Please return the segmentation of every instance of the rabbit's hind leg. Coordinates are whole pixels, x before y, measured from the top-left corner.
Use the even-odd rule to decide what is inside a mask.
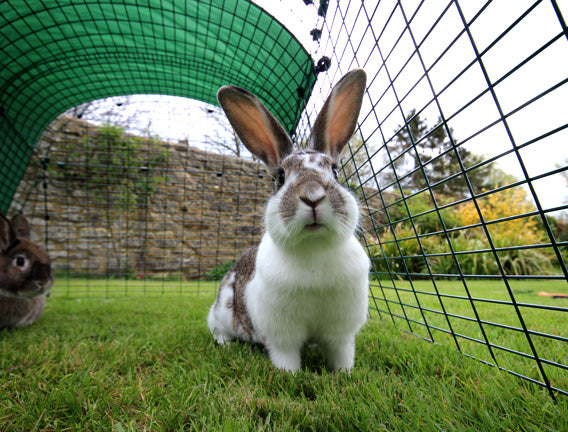
[[[221,286],[217,299],[210,309],[207,319],[208,327],[214,338],[219,344],[223,345],[235,339],[237,335],[233,326],[233,290],[230,284],[225,284]]]

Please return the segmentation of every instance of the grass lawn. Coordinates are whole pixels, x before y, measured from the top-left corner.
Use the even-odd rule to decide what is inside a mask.
[[[276,371],[261,348],[236,342],[225,348],[215,345],[204,320],[214,297],[215,284],[199,286],[200,295],[178,295],[180,282],[160,283],[142,295],[138,294],[145,281],[131,282],[124,294],[124,282],[90,282],[89,296],[81,294],[84,281],[58,280],[41,320],[26,329],[0,332],[0,431],[91,431],[272,430],[471,431],[568,431],[568,397],[559,396],[556,405],[542,388],[467,358],[457,352],[454,346],[442,346],[425,342],[396,328],[390,318],[381,320],[375,312],[357,339],[356,366],[351,374],[328,372],[317,349],[307,349],[303,356],[307,367],[295,375]],[[565,370],[564,376],[557,377],[562,388],[568,388]],[[565,345],[562,353],[564,361],[568,352]]]
[[[401,329],[411,332],[444,345],[454,346],[458,344],[461,351],[476,358],[498,365],[503,368],[542,381],[536,362],[532,357],[534,349],[543,361],[543,368],[553,386],[568,391],[568,369],[556,366],[557,362],[568,366],[568,299],[537,295],[542,291],[568,294],[568,284],[561,280],[512,280],[510,286],[521,317],[516,312],[507,289],[502,280],[468,280],[467,285],[470,297],[477,299],[471,302],[462,283],[458,281],[436,281],[436,288],[439,293],[448,297],[436,297],[432,282],[426,281],[413,282],[414,291],[410,291],[411,283],[404,281],[381,283],[373,282],[371,289],[377,300],[371,301],[371,307],[380,311],[381,316]],[[449,328],[459,335],[454,341]],[[529,332],[529,339],[522,329],[524,325]],[[394,318],[384,313],[388,309]],[[485,340],[492,345],[491,352]],[[425,326],[425,321],[431,328]]]

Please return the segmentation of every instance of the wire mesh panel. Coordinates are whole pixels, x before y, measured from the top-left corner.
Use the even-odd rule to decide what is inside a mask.
[[[429,341],[454,344],[460,352],[542,385],[550,391],[568,394],[568,367],[565,354],[568,324],[567,281],[568,233],[566,229],[568,152],[566,116],[562,105],[568,96],[568,43],[565,19],[567,7],[554,1],[485,2],[391,1],[371,2],[329,2],[318,50],[332,59],[327,76],[320,78],[307,113],[315,112],[319,101],[342,74],[354,67],[363,67],[370,76],[358,132],[344,161],[344,176],[363,202],[362,236],[372,260],[371,307],[375,314]],[[306,115],[299,125],[308,128],[310,115]]]
[[[285,90],[272,84],[270,95],[262,93],[270,77],[283,71],[272,63],[266,69],[256,61],[257,80],[237,74],[230,83],[245,86],[287,114],[289,128],[299,124],[294,135],[299,146],[307,139],[311,124],[332,87],[344,73],[356,67],[364,67],[369,79],[357,131],[343,157],[342,178],[362,201],[361,238],[372,260],[370,295],[371,314],[429,341],[453,345],[466,355],[495,366],[546,388],[552,394],[568,395],[568,364],[566,357],[568,318],[568,241],[567,218],[568,132],[564,104],[568,96],[567,4],[554,1],[327,1],[303,1],[294,10],[283,8],[295,37],[287,40],[297,54],[300,41],[309,39],[311,59],[304,57]],[[53,122],[36,148],[21,136],[9,111],[1,111],[2,147],[0,169],[3,192],[0,207],[31,214],[37,238],[45,243],[59,270],[68,276],[84,275],[92,282],[98,278],[149,279],[143,289],[164,289],[150,284],[151,279],[179,279],[179,292],[184,292],[183,280],[207,278],[257,240],[261,230],[262,208],[272,187],[265,171],[255,162],[181,142],[173,144],[143,134],[133,135],[109,125],[101,127],[63,117]],[[175,39],[176,17],[189,11],[171,10],[168,2],[154,2],[147,12],[157,44]],[[107,90],[116,95],[135,91],[127,86],[140,70],[133,68],[131,75],[119,77]],[[167,68],[156,75],[144,68],[151,91],[170,79]],[[281,25],[267,25],[267,38],[279,48]],[[12,166],[32,157],[22,182]],[[79,67],[66,72],[81,75],[80,89],[93,87]],[[224,68],[240,65],[238,55],[229,66],[211,59],[222,79]],[[3,75],[2,99],[15,86]],[[112,47],[127,33],[109,36],[104,45]],[[176,64],[171,56],[151,57],[157,63]],[[311,98],[298,122],[298,113],[311,91]],[[169,93],[187,96],[183,82],[175,82],[185,91]],[[167,26],[156,17],[170,16]],[[238,45],[242,54],[256,52]],[[17,65],[18,51],[8,57]],[[87,6],[67,4],[71,11]],[[37,136],[44,123],[32,127]],[[232,24],[239,22],[239,14],[233,15]],[[64,89],[74,97],[78,90]],[[12,141],[26,144],[8,147]],[[125,281],[125,293],[133,288]]]
[[[57,274],[73,286],[71,294],[78,295],[91,292],[89,280],[124,280],[124,293],[159,291],[164,289],[163,281],[180,281],[168,287],[185,293],[184,285],[187,281],[216,280],[240,252],[258,241],[262,230],[262,208],[273,188],[268,173],[260,163],[214,151],[208,143],[167,142],[151,137],[142,137],[126,133],[123,128],[106,124],[102,126],[61,115],[50,125],[36,149],[38,156],[32,160],[13,200],[10,214],[21,210],[28,216],[34,229],[34,240],[44,244],[50,255]],[[198,291],[213,291],[212,286],[193,285]],[[70,282],[69,278],[83,278],[85,283]],[[133,280],[141,280],[147,283],[128,284]]]

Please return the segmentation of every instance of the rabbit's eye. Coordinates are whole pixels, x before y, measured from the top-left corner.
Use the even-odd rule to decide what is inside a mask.
[[[19,257],[16,257],[15,262],[16,266],[21,267],[25,266],[26,262],[25,258],[21,256],[17,256]]]
[[[283,185],[285,181],[285,173],[283,169],[279,169],[278,174],[277,172],[277,177],[278,185],[279,187]]]
[[[338,179],[338,175],[339,171],[337,166],[335,165],[332,166],[332,171],[333,175],[336,180]]]

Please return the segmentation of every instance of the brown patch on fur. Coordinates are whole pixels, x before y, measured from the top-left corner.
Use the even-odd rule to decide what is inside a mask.
[[[333,163],[333,160],[328,156],[315,152],[307,152],[310,154],[309,161],[312,164],[316,164],[323,170],[329,169]]]
[[[254,246],[244,251],[234,264],[230,272],[234,274],[235,278],[232,286],[234,295],[232,307],[233,311],[233,327],[236,329],[241,328],[252,338],[255,332],[246,306],[245,295],[245,289],[247,284],[253,278],[255,271],[255,265],[258,248],[258,246]]]
[[[330,187],[326,188],[326,192],[328,197],[335,212],[342,214],[346,214],[340,210],[345,209],[345,200],[341,192],[342,187],[338,185],[338,186],[334,187]]]
[[[287,171],[289,170],[299,172],[304,168],[304,164],[305,156],[307,156],[307,159],[310,164],[317,164],[321,168],[325,170],[333,164],[333,159],[327,155],[314,150],[297,150],[289,156],[285,158],[282,163],[282,167]]]
[[[315,164],[324,170],[332,170],[333,161],[330,157],[313,151],[307,151],[303,152],[299,152],[285,159],[282,167],[288,175],[293,172],[298,176],[292,184],[288,184],[281,200],[279,210],[284,220],[294,217],[298,207],[298,198],[302,190],[315,189],[319,185],[325,190],[326,194],[330,201],[333,209],[340,213],[345,203],[340,191],[342,186],[335,182],[329,183],[322,182],[322,173],[310,168],[305,168],[304,163],[303,155],[309,155],[308,159],[310,164]]]
[[[283,161],[282,166],[286,173],[293,172],[298,172],[302,169],[303,165],[301,158],[297,157],[300,154],[304,154],[302,153],[294,153],[294,154],[288,157]]]
[[[298,203],[296,199],[295,200],[296,194],[296,188],[289,187],[280,202],[279,211],[282,216],[283,220],[286,221],[293,217],[297,213]]]

